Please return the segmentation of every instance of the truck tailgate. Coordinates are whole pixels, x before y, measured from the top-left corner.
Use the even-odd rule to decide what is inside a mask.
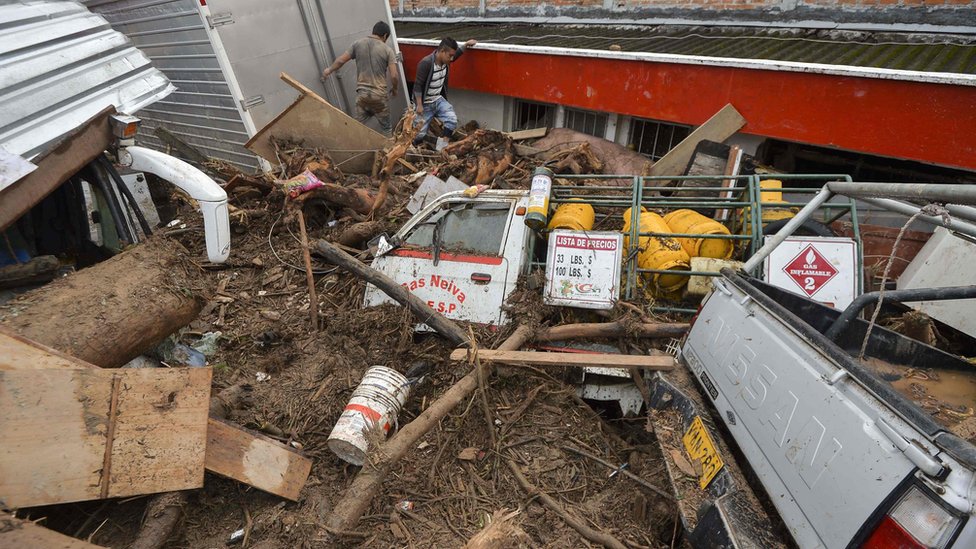
[[[839,366],[800,336],[793,328],[726,280],[716,279],[716,288],[703,307],[682,349],[682,357],[714,404],[719,414],[763,485],[800,547],[846,547],[876,510],[912,472],[914,465],[888,440],[875,424],[876,418],[908,428],[871,394],[847,377],[832,385],[829,380]]]

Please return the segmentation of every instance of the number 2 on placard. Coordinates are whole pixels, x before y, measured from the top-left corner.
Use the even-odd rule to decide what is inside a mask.
[[[804,280],[804,289],[807,290],[814,290],[815,288],[815,279],[812,277],[805,277]]]

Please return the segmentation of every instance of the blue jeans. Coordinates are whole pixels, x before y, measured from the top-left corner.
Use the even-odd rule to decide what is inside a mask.
[[[432,103],[425,103],[423,106],[423,119],[422,126],[416,138],[418,140],[426,135],[433,117],[439,119],[447,132],[452,132],[457,126],[457,117],[452,105],[444,98],[441,97]],[[418,119],[417,123],[421,122]]]

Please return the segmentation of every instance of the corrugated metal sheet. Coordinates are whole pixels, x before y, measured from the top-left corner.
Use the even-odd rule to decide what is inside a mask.
[[[208,156],[226,161],[246,170],[258,169],[258,159],[242,146],[249,137],[207,34],[195,0],[84,0],[87,6],[107,19],[115,29],[127,35],[177,87],[176,92],[166,99],[140,111],[139,115],[145,122],[140,139],[145,146],[165,151],[167,147],[152,134],[161,125],[176,136]]]
[[[63,135],[71,131],[108,106],[113,105],[119,112],[132,113],[173,93],[174,88],[163,74],[152,66],[146,55],[134,48],[126,37],[112,29],[105,19],[90,12],[78,2],[40,0],[0,3],[0,144],[8,151],[30,159],[43,152]]]
[[[622,51],[716,57],[734,59],[757,59],[931,72],[976,74],[976,38],[972,35],[945,35],[881,32],[830,31],[810,29],[759,27],[640,26],[492,24],[481,22],[446,23],[406,21],[396,21],[397,38],[435,38],[450,36],[460,40],[471,38],[492,43],[584,49],[608,49],[615,45]]]

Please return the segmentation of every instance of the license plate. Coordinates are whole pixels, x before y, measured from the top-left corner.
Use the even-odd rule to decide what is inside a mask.
[[[682,438],[686,450],[691,459],[700,463],[702,472],[699,478],[699,484],[702,489],[706,488],[714,477],[723,467],[724,463],[718,453],[714,444],[700,418],[696,416],[689,428]]]

